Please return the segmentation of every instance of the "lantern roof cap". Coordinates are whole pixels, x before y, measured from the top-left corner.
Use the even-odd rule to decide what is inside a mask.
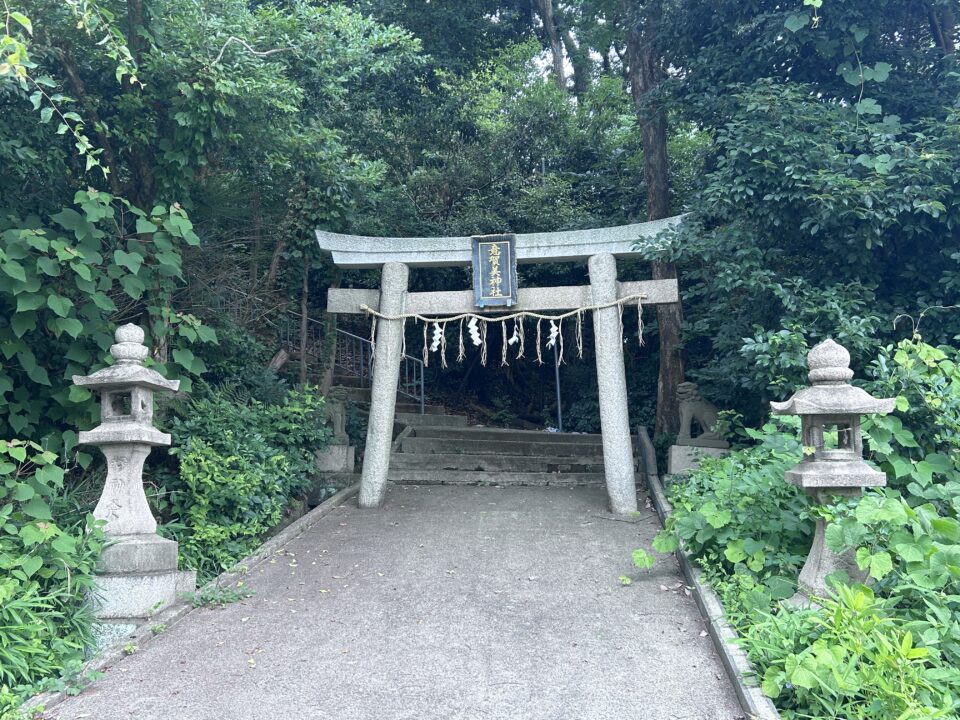
[[[862,389],[848,384],[854,373],[849,367],[851,357],[845,347],[828,338],[809,351],[807,360],[809,371],[808,376],[813,386],[799,390],[785,402],[770,402],[774,415],[841,415],[886,414],[892,412],[895,406],[895,398],[877,399]]]
[[[110,349],[110,353],[116,362],[87,376],[73,375],[72,380],[75,385],[92,389],[120,389],[130,387],[140,387],[158,391],[176,391],[179,387],[179,380],[169,380],[156,371],[142,365],[142,361],[147,357],[149,350],[143,343],[145,335],[143,329],[133,324],[124,324],[115,331],[115,342]]]

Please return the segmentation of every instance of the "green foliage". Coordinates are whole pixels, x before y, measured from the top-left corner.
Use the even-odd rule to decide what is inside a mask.
[[[960,393],[954,347],[935,348],[916,338],[885,349],[875,364],[871,391],[897,394],[897,409],[915,425],[911,429],[897,415],[867,417],[862,426],[869,459],[886,472],[890,488],[869,491],[860,498],[802,510],[784,489],[783,471],[797,459],[799,448],[791,437],[792,459],[762,450],[767,445],[781,446],[784,441],[772,424],[748,434],[761,444],[731,453],[728,465],[704,461],[690,484],[670,488],[675,512],[654,548],[669,551],[680,541],[700,561],[709,580],[717,587],[729,617],[741,633],[743,646],[763,677],[763,690],[775,699],[785,718],[862,718],[955,717],[960,705],[960,495],[960,455],[956,451],[955,421]],[[799,562],[810,538],[784,535],[769,542],[774,550],[754,559],[743,537],[753,541],[758,526],[783,515],[795,518],[820,517],[828,521],[825,542],[833,552],[851,552],[874,589],[846,585],[850,578],[835,576],[835,595],[817,599],[819,610],[800,610],[777,603],[792,594]],[[725,502],[727,488],[743,481],[749,495],[755,485],[749,464],[741,471],[739,457],[747,454],[768,470],[767,506],[750,504],[738,515],[741,503]]]
[[[783,718],[846,718],[864,720],[898,720],[902,718],[952,717],[958,708],[956,691],[960,688],[960,671],[936,658],[927,648],[916,646],[908,624],[891,612],[891,603],[877,598],[867,587],[839,585],[835,598],[825,599],[819,611],[799,611],[762,616],[744,629],[741,641],[754,661],[763,667],[762,688],[765,694],[776,699]]]
[[[93,589],[93,572],[103,544],[103,534],[92,519],[78,515],[64,496],[64,470],[57,465],[57,456],[31,441],[0,441],[0,599],[0,686],[11,688],[14,696],[22,698],[80,663],[91,644],[91,615],[84,595]],[[8,709],[0,703],[0,712]]]
[[[116,316],[144,315],[153,344],[167,343],[172,361],[155,364],[158,370],[174,377],[184,372],[198,374],[206,369],[189,348],[191,343],[217,340],[215,334],[191,316],[170,310],[170,297],[182,281],[181,257],[184,247],[199,242],[185,213],[177,206],[155,206],[149,214],[109,194],[90,189],[76,193],[73,205],[49,216],[45,223],[37,217],[0,216],[0,311],[0,349],[6,361],[0,370],[0,435],[42,438],[51,448],[61,444],[69,451],[76,441],[75,434],[60,435],[65,428],[89,425],[96,415],[90,392],[70,386],[70,377],[95,369],[112,343]],[[189,377],[182,377],[184,388],[189,389]]]
[[[156,501],[161,514],[168,520],[163,529],[180,543],[181,563],[196,570],[203,581],[229,568],[256,548],[264,536],[281,522],[284,507],[291,498],[301,495],[311,486],[315,473],[314,452],[325,449],[331,432],[325,422],[324,399],[309,389],[289,391],[281,403],[267,405],[256,400],[238,401],[222,396],[195,399],[172,421],[173,448],[170,453],[178,459],[179,473],[167,473]]]
[[[955,254],[957,218],[947,190],[960,182],[955,162],[960,118],[956,113],[908,122],[891,116],[867,122],[847,105],[818,100],[818,87],[763,80],[740,88],[729,114],[714,132],[717,154],[698,197],[691,222],[666,252],[687,265],[688,354],[704,360],[693,372],[707,396],[740,410],[752,422],[762,409],[761,401],[792,389],[802,377],[801,357],[805,347],[831,335],[848,346],[860,368],[877,357],[883,343],[897,340],[891,319],[904,310],[947,304],[957,271]],[[940,313],[932,330],[934,342],[944,342],[960,330],[956,314]]]
[[[747,568],[763,580],[779,585],[781,576],[795,573],[802,563],[813,530],[806,513],[808,503],[801,491],[783,482],[783,473],[801,458],[801,447],[795,432],[770,423],[760,431],[746,430],[749,437],[760,442],[756,446],[735,451],[723,458],[702,458],[698,469],[682,482],[674,482],[667,491],[674,511],[653,545],[660,552],[671,552],[681,541],[686,551],[710,567],[721,568],[728,574]]]

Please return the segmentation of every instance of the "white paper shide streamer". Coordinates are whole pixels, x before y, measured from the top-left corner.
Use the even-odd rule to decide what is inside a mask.
[[[522,311],[498,316],[494,315],[486,316],[470,312],[446,317],[428,317],[415,313],[407,313],[396,315],[386,315],[364,305],[360,308],[372,318],[371,343],[375,340],[377,320],[403,320],[412,319],[424,323],[423,334],[423,357],[426,365],[430,353],[440,353],[442,367],[447,367],[446,346],[446,325],[453,321],[459,328],[457,361],[462,362],[466,355],[464,336],[468,335],[471,345],[480,348],[480,361],[486,366],[488,329],[489,323],[499,323],[501,327],[501,365],[508,365],[508,349],[517,349],[513,359],[522,359],[525,355],[526,334],[524,320],[535,320],[536,361],[542,365],[541,346],[541,322],[549,323],[543,346],[549,349],[557,349],[559,362],[564,363],[564,339],[562,321],[570,317],[576,317],[575,329],[576,353],[579,358],[583,358],[583,342],[582,329],[584,312],[616,306],[621,317],[621,334],[623,330],[622,316],[625,305],[635,302],[638,316],[638,341],[643,345],[642,293],[607,303],[576,308],[570,311],[554,315],[547,315],[529,311]],[[508,322],[513,322],[512,331],[508,333]],[[404,353],[406,338],[404,334]]]

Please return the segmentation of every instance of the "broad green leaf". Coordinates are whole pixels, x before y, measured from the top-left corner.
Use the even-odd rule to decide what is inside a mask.
[[[18,483],[14,489],[13,496],[14,499],[21,502],[29,500],[34,497],[36,493],[32,486],[26,483]]]
[[[632,554],[632,559],[635,566],[639,569],[647,569],[654,566],[655,562],[654,556],[642,549],[635,549]]]
[[[882,115],[882,109],[875,99],[871,98],[865,98],[854,105],[858,114],[877,115]]]
[[[17,296],[17,311],[18,313],[37,309],[45,304],[45,297],[41,294],[31,294],[23,293]]]
[[[784,25],[790,32],[795,33],[809,25],[810,18],[807,14],[801,13],[795,13],[788,16],[784,23]]]
[[[23,558],[20,563],[20,568],[28,578],[35,574],[42,566],[43,562],[42,557],[31,555]]]
[[[64,469],[56,465],[49,464],[38,468],[36,475],[36,479],[43,484],[53,487],[61,487],[65,473]]]
[[[27,452],[25,447],[21,446],[10,446],[7,451],[10,456],[11,457],[21,463],[26,461]]]
[[[114,250],[114,260],[117,264],[126,268],[134,275],[138,273],[142,265],[144,260],[143,256],[135,252],[127,252],[120,249]]]
[[[679,543],[677,537],[672,533],[666,530],[661,530],[654,539],[652,545],[653,549],[660,553],[671,553],[677,550]]]
[[[14,261],[8,261],[0,265],[0,269],[9,276],[22,282],[26,282],[26,275],[22,266],[18,263]]]
[[[109,296],[102,292],[97,291],[91,295],[91,299],[98,308],[107,312],[115,312],[117,308],[115,303]]]
[[[73,306],[73,303],[70,299],[56,294],[51,294],[47,296],[47,304],[50,309],[62,318],[66,317],[70,314],[70,310]]]
[[[138,217],[136,223],[136,232],[139,234],[155,233],[159,227],[144,217]]]
[[[15,334],[18,338],[30,331],[36,329],[36,317],[34,313],[29,313],[21,312],[14,315],[11,319],[11,326]]]
[[[931,527],[939,533],[951,541],[956,542],[960,541],[960,523],[956,520],[952,518],[940,517],[931,520]]]
[[[71,554],[76,552],[76,544],[77,542],[75,538],[66,534],[61,534],[52,541],[51,546],[55,551],[67,554]]]
[[[88,401],[93,396],[89,389],[73,385],[71,385],[68,398],[71,402],[80,403]]]
[[[73,318],[56,318],[53,323],[58,332],[66,332],[70,337],[75,338],[79,337],[84,328],[83,324],[80,320]]]
[[[127,295],[134,299],[139,299],[143,294],[146,289],[146,287],[141,279],[133,275],[125,275],[119,279],[120,284]]]
[[[902,543],[894,546],[893,549],[905,562],[922,562],[925,556],[923,550],[915,544]]]
[[[21,12],[13,11],[9,13],[9,17],[25,28],[28,34],[32,35],[33,31],[32,24],[29,18]]]
[[[21,506],[21,510],[29,516],[39,520],[52,520],[50,506],[40,497],[35,497],[30,500]]]
[[[57,260],[46,256],[37,258],[37,264],[42,273],[51,277],[58,277],[61,272],[61,265]]]

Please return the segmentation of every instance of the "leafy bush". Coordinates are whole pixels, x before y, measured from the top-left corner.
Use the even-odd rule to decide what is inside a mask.
[[[706,565],[733,573],[742,565],[763,579],[772,578],[771,583],[780,584],[779,576],[797,572],[806,554],[813,528],[806,514],[808,501],[799,489],[784,482],[783,473],[798,462],[801,456],[801,446],[794,432],[785,432],[781,426],[770,423],[760,431],[746,429],[745,434],[761,442],[756,446],[735,451],[722,458],[702,457],[699,468],[685,480],[671,485],[668,492],[674,511],[653,545],[659,552],[671,552],[681,540],[686,551]]]
[[[91,615],[85,597],[93,587],[93,573],[104,540],[98,525],[77,512],[62,495],[64,487],[64,470],[56,465],[57,454],[42,449],[36,442],[0,441],[0,613],[0,686],[6,686],[6,692],[0,692],[0,713],[16,700],[38,689],[38,684],[79,665],[91,643]]]
[[[6,362],[0,368],[0,437],[13,435],[73,445],[77,436],[62,429],[83,426],[95,419],[96,413],[90,391],[68,385],[72,374],[86,374],[111,346],[117,313],[129,318],[142,315],[152,340],[165,343],[170,351],[170,366],[158,368],[174,376],[184,370],[197,374],[205,369],[187,345],[197,342],[214,342],[216,334],[191,316],[171,311],[171,297],[182,281],[182,254],[185,247],[200,243],[185,213],[178,205],[157,205],[149,213],[107,193],[89,189],[77,192],[72,207],[64,207],[45,223],[36,217],[0,216],[0,315],[10,321],[0,324],[0,338]],[[184,390],[189,388],[189,377],[182,377]]]
[[[943,663],[925,647],[917,647],[906,622],[891,612],[891,603],[878,599],[868,587],[838,585],[835,598],[825,599],[819,611],[805,610],[766,615],[743,628],[742,641],[754,662],[764,667],[762,686],[764,693],[777,699],[783,718],[846,718],[850,720],[900,720],[904,718],[950,717],[956,709],[956,698],[943,690],[948,686],[960,687],[960,671]]]
[[[291,499],[308,491],[315,473],[315,452],[326,448],[331,434],[324,413],[324,400],[312,389],[288,391],[282,403],[274,404],[218,396],[193,400],[173,421],[174,448],[170,452],[179,460],[179,472],[163,478],[163,492],[155,499],[166,522],[163,530],[180,542],[181,561],[207,579],[230,567],[257,547],[262,537],[281,522],[284,505]]]
[[[960,454],[957,449],[960,408],[960,375],[957,349],[929,346],[916,337],[885,349],[873,366],[872,392],[897,396],[897,410],[913,427],[895,415],[869,417],[862,424],[869,459],[887,473],[888,488],[868,491],[860,498],[807,509],[805,500],[783,480],[783,472],[799,458],[799,444],[772,424],[746,434],[760,443],[720,461],[705,459],[689,481],[669,488],[675,513],[655,543],[658,550],[672,550],[680,540],[704,567],[706,577],[718,589],[729,618],[741,633],[743,646],[763,677],[763,690],[775,700],[786,718],[891,718],[956,717],[960,706],[960,507]],[[853,552],[860,569],[869,575],[872,588],[845,585],[850,579],[837,576],[832,597],[816,599],[821,608],[807,611],[777,604],[789,594],[809,545],[807,516],[827,518],[826,544],[832,552]]]

